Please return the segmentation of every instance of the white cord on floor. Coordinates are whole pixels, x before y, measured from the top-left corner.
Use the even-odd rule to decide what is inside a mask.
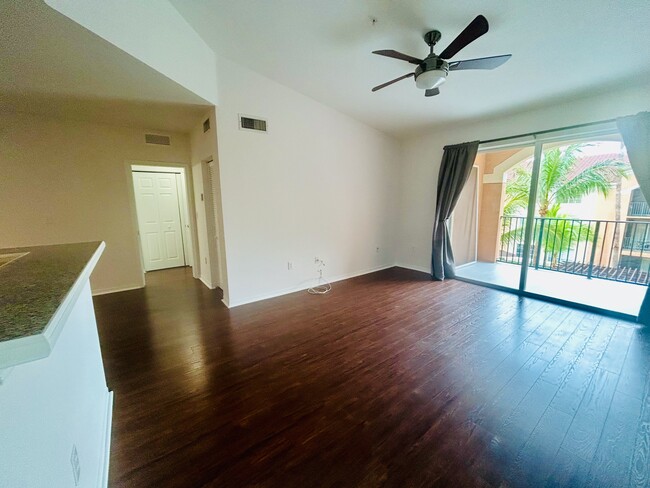
[[[331,291],[332,287],[330,283],[323,279],[323,274],[322,269],[319,269],[319,275],[318,284],[313,287],[307,289],[308,293],[316,295],[322,295],[326,294]]]

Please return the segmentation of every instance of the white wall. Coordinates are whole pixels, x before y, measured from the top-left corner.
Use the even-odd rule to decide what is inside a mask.
[[[343,277],[367,272],[393,264],[398,184],[398,144],[394,139],[328,107],[221,57],[218,66],[219,80],[218,139],[227,263],[231,306],[311,286],[317,275],[314,258],[319,257],[326,262],[325,275],[330,278]],[[268,134],[238,130],[238,113],[261,117],[268,120]],[[293,270],[286,269],[289,261],[293,263]]]
[[[228,291],[227,268],[225,251],[222,212],[218,212],[214,215],[212,199],[217,198],[217,207],[221,208],[221,198],[219,182],[213,188],[213,194],[207,191],[204,182],[208,176],[207,164],[211,159],[218,169],[218,154],[216,120],[216,114],[214,108],[207,112],[190,133],[191,143],[191,156],[194,190],[194,199],[196,203],[197,229],[199,248],[199,252],[202,257],[199,268],[199,277],[210,288],[221,287],[224,293],[224,301],[228,303],[229,296]],[[210,119],[210,128],[207,132],[203,132],[203,123],[206,119]],[[215,235],[219,237],[215,243]]]
[[[90,289],[86,283],[49,356],[42,359],[21,364],[11,368],[4,382],[0,383],[0,487],[74,487],[75,483],[70,460],[73,444],[76,448],[80,463],[79,488],[97,488],[105,486],[105,470],[108,458],[106,450],[110,400],[105,378]]]
[[[580,98],[564,103],[479,122],[462,125],[446,129],[429,130],[402,140],[402,158],[401,175],[399,240],[396,257],[398,265],[429,272],[431,255],[431,236],[435,211],[437,179],[444,146],[448,144],[502,137],[607,119],[632,114],[650,108],[650,84],[638,87],[609,92],[599,96]]]
[[[112,44],[213,104],[217,103],[217,86],[215,54],[173,6],[166,0],[113,1],[95,0],[45,0],[46,4]]]
[[[143,281],[136,230],[129,193],[130,176],[126,161],[148,161],[178,163],[190,163],[190,140],[186,134],[171,134],[172,145],[168,147],[144,144],[144,130],[19,114],[0,114],[0,239],[0,248],[6,247],[103,240],[108,246],[91,279],[94,293],[143,286]]]

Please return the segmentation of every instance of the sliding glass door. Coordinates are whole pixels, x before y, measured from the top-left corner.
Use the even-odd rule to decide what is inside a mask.
[[[637,315],[648,281],[648,269],[650,254],[650,241],[648,235],[650,220],[642,215],[644,202],[632,206],[632,196],[639,186],[630,166],[624,145],[617,133],[588,138],[584,137],[543,144],[532,227],[529,269],[524,289],[532,293],[632,315]]]
[[[647,285],[650,272],[650,208],[642,196],[628,160],[624,144],[615,129],[610,126],[580,134],[547,134],[536,139],[533,145],[494,151],[482,151],[476,159],[480,182],[475,186],[477,205],[476,259],[458,268],[459,278],[530,294],[631,315],[637,315]],[[463,220],[460,214],[454,216],[454,225]]]
[[[512,208],[504,207],[506,197],[506,185],[515,180],[518,173],[525,170],[531,176],[534,153],[534,145],[527,144],[516,147],[480,152],[477,156],[474,166],[477,182],[466,185],[453,215],[451,229],[452,243],[458,276],[468,280],[485,283],[512,290],[519,290],[526,217],[526,208]],[[528,196],[530,191],[530,179],[517,190]],[[466,249],[473,249],[474,253],[469,260]],[[468,207],[467,202],[472,202],[473,207]]]

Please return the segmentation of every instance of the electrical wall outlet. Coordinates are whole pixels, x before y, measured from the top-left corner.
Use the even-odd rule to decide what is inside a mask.
[[[293,269],[293,263],[289,261],[288,263],[287,261],[287,268],[289,271]]]
[[[80,462],[76,445],[73,444],[72,449],[70,461],[72,468],[73,475],[75,484],[75,486],[79,486],[80,474]]]

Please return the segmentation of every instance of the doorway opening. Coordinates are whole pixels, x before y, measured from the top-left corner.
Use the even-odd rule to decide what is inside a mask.
[[[194,258],[189,194],[185,168],[174,166],[154,166],[138,164],[131,167],[139,241],[141,253],[142,267],[145,272],[194,265]]]

